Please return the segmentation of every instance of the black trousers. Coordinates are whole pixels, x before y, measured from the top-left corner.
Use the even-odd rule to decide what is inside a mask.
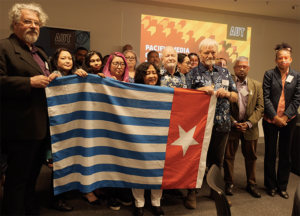
[[[214,129],[213,129],[209,146],[207,154],[207,167],[209,168],[214,164],[220,168],[218,169],[221,169],[223,165],[225,151],[226,145],[229,135],[230,132],[218,132]]]
[[[265,144],[264,172],[264,186],[268,189],[275,189],[277,186],[277,190],[282,191],[286,191],[290,173],[291,167],[291,144],[293,135],[296,125],[297,121],[297,117],[288,122],[286,126],[280,128],[274,124],[270,123],[263,119],[263,125]],[[278,132],[279,134],[279,144],[278,148],[279,156],[277,175],[276,174],[276,168],[277,148]]]
[[[36,181],[39,175],[41,167],[43,162],[45,149],[48,138],[47,140],[46,138],[42,140],[1,140],[1,143],[3,152],[7,154],[7,159],[8,167],[6,173],[6,180],[4,188],[3,202],[4,212],[2,212],[6,215],[38,215],[40,210],[35,195],[35,191]]]

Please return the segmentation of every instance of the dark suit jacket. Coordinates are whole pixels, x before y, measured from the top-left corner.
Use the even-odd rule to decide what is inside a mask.
[[[48,117],[46,97],[44,88],[32,88],[30,84],[30,77],[38,75],[44,75],[42,70],[30,54],[17,39],[16,35],[12,34],[9,38],[0,40],[0,76],[1,102],[0,121],[1,127],[0,131],[1,139],[5,139],[28,140],[28,139],[39,140],[43,139],[48,131]],[[37,50],[43,61],[47,61],[50,68],[50,63],[44,52],[39,49]]]
[[[265,114],[269,117],[267,118],[272,118],[277,115],[277,110],[282,90],[282,85],[281,74],[278,68],[276,68],[265,72],[263,83],[263,89],[265,108]],[[297,110],[300,104],[300,73],[290,68],[287,77],[290,75],[294,77],[290,84],[286,80],[284,89],[285,97],[285,110],[284,114],[288,116],[289,119],[298,114]]]
[[[247,78],[247,82],[248,92],[249,92],[247,105],[245,114],[245,118],[244,121],[249,121],[252,123],[253,127],[247,130],[244,134],[244,138],[247,140],[256,140],[259,138],[258,121],[262,118],[264,110],[263,92],[261,83],[248,77]],[[231,122],[236,121],[238,121],[239,117],[239,108],[238,101],[235,103],[230,103],[231,107]],[[233,140],[237,138],[240,134],[241,133],[237,131],[233,128],[230,133],[229,138],[229,140]],[[234,75],[232,80],[236,81],[236,79]]]

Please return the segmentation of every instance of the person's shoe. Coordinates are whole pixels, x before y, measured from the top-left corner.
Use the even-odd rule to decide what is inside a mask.
[[[225,188],[225,194],[230,196],[234,195],[233,190],[234,185],[232,184],[226,183]]]
[[[278,194],[282,197],[286,199],[290,198],[289,197],[288,193],[285,191],[278,191]]]
[[[130,206],[132,204],[132,200],[127,196],[123,195],[119,195],[121,196],[118,196],[116,200],[126,206]]]
[[[232,202],[227,198],[228,203],[230,207],[232,206]]]
[[[60,211],[64,212],[68,212],[73,210],[73,206],[69,204],[69,203],[62,199],[61,199],[56,202],[52,203],[52,208],[57,210]]]
[[[109,208],[113,210],[120,210],[120,206],[121,207],[119,202],[114,198],[110,198],[109,200],[106,200],[106,202]]]
[[[86,196],[84,194],[83,196],[83,200],[87,202],[92,205],[101,205],[101,201],[97,198],[97,199],[91,202],[90,202]]]
[[[189,190],[187,195],[186,202],[184,204],[186,208],[191,209],[195,209],[196,207],[196,195],[199,193],[195,190],[191,190],[191,191]]]
[[[154,213],[155,216],[163,216],[164,214],[163,210],[162,209],[160,206],[152,206]]]
[[[174,197],[178,198],[182,198],[183,197],[183,193],[178,189],[167,189],[169,190],[165,190],[165,192],[173,196]]]
[[[267,189],[266,191],[269,196],[274,197],[275,197],[276,192],[275,189]]]
[[[134,212],[134,216],[143,216],[144,214],[144,212],[143,207],[136,207]]]
[[[257,198],[261,198],[261,194],[258,190],[256,186],[257,185],[247,185],[246,191],[247,190],[253,197]]]

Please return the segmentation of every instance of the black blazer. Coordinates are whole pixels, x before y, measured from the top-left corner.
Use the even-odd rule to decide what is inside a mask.
[[[44,138],[49,129],[48,120],[47,104],[46,100],[45,89],[41,88],[32,88],[30,84],[30,77],[38,75],[44,75],[42,70],[30,54],[19,42],[16,35],[12,34],[9,38],[0,40],[0,98],[1,102],[0,121],[0,131],[1,139],[7,139],[26,140],[30,139],[35,140],[40,140]],[[38,52],[43,61],[47,61],[50,68],[50,63],[44,52],[38,48]]]
[[[278,68],[276,68],[265,72],[263,83],[263,93],[264,97],[265,113],[268,117],[268,118],[272,118],[277,115],[277,110],[282,90],[282,85],[281,74]],[[300,73],[290,68],[287,77],[290,75],[294,77],[290,83],[286,81],[284,89],[285,97],[285,109],[284,113],[289,119],[298,114],[297,110],[300,104]]]

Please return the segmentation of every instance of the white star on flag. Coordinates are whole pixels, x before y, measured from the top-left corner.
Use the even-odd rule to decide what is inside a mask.
[[[170,145],[175,145],[182,146],[183,152],[183,157],[187,151],[189,147],[189,146],[193,145],[197,145],[199,144],[193,137],[195,130],[197,126],[193,127],[192,129],[187,132],[186,132],[182,129],[180,125],[179,126],[179,131],[180,137]]]

